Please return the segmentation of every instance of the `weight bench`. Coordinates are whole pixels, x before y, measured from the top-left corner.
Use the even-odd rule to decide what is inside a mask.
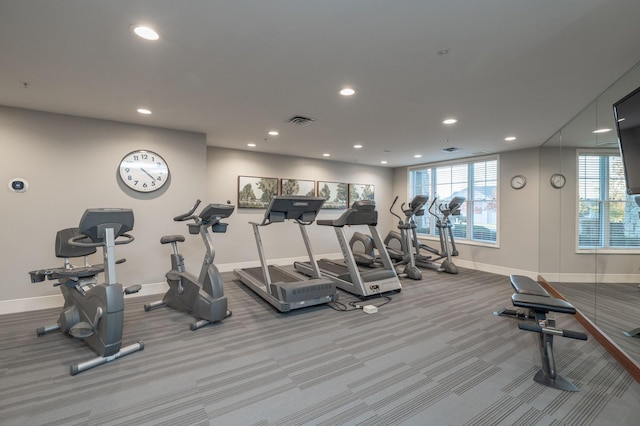
[[[553,349],[553,335],[582,340],[588,340],[585,333],[556,328],[555,319],[547,316],[548,312],[553,312],[574,315],[576,311],[575,307],[564,300],[552,297],[540,284],[525,276],[511,275],[510,281],[516,293],[511,296],[513,305],[519,310],[503,310],[493,314],[523,319],[518,325],[519,329],[539,333],[539,349],[541,357],[542,367],[534,377],[534,381],[547,386],[562,390],[575,392],[580,390],[566,379],[557,374]]]
[[[532,279],[528,277],[520,275],[510,275],[510,281],[512,286],[517,294],[533,295],[543,297],[551,297],[549,293],[538,283]],[[513,309],[501,308],[500,310],[494,311],[494,315],[499,316],[504,316],[521,320],[533,321],[536,319],[533,311],[529,309],[524,311],[520,309]]]

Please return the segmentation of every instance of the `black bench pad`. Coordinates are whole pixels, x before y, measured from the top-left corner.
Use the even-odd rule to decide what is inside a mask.
[[[546,297],[550,297],[550,294],[538,283],[532,279],[526,276],[516,275],[510,275],[510,280],[512,285],[516,292],[516,293],[542,296]]]
[[[575,307],[564,300],[551,297],[516,293],[512,295],[512,301],[514,306],[533,309],[538,312],[554,312],[572,314],[576,313]]]

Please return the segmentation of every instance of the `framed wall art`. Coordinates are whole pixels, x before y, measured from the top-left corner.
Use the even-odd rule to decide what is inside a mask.
[[[278,178],[255,177],[243,176],[238,176],[238,208],[267,208],[272,198],[278,194]]]
[[[348,195],[349,193],[348,201],[348,205],[351,206],[355,201],[362,200],[374,200],[375,190],[375,186],[370,184],[354,184],[350,183],[348,186]]]
[[[347,193],[348,185],[345,183],[321,181],[317,181],[317,196],[325,198],[325,202],[322,208],[329,209],[345,209],[347,206]]]
[[[280,195],[291,195],[314,196],[316,195],[315,181],[311,180],[289,179],[284,179],[284,178],[280,180]]]

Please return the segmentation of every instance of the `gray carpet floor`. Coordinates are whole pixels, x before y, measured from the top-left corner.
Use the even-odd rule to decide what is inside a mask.
[[[536,334],[518,329],[516,320],[493,316],[494,309],[510,305],[511,288],[507,277],[464,269],[456,277],[425,270],[422,282],[403,280],[403,291],[392,295],[393,300],[371,315],[361,311],[341,312],[324,305],[281,314],[228,274],[224,274],[225,289],[233,315],[220,323],[190,332],[190,315],[166,308],[144,313],[143,304],[159,297],[129,298],[126,303],[124,344],[144,340],[146,349],[74,376],[68,374],[69,365],[93,357],[93,353],[83,342],[55,333],[36,338],[35,328],[56,322],[58,309],[0,316],[0,424],[8,425],[406,425],[640,425],[640,386],[591,338],[588,342],[556,337],[554,348],[558,371],[582,390],[572,394],[540,385],[532,380],[541,363]],[[571,316],[557,314],[558,326],[572,330],[585,331]],[[343,303],[355,299],[341,292]]]

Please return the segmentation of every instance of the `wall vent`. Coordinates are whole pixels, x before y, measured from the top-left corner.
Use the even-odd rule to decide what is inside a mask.
[[[303,125],[308,124],[314,121],[316,121],[315,119],[298,115],[291,117],[287,122],[294,125]]]

